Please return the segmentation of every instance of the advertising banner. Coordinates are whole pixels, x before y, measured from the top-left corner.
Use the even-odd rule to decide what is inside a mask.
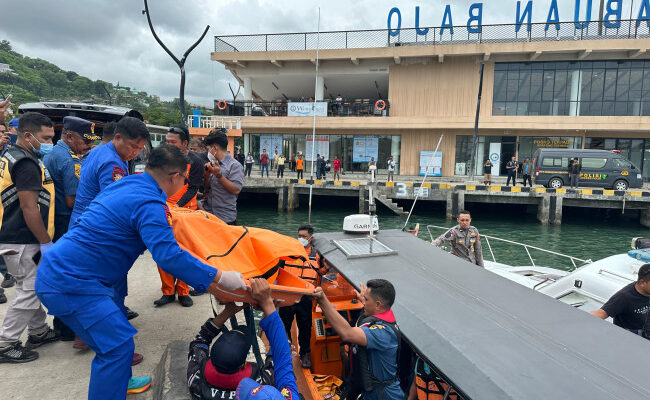
[[[287,102],[287,116],[291,117],[292,116],[304,117],[313,116],[312,109],[313,106],[316,116],[327,117],[327,102]]]
[[[353,162],[370,162],[372,157],[374,157],[375,161],[378,161],[378,142],[379,136],[371,135],[365,135],[361,136],[354,136],[353,139],[354,142],[353,147]]]
[[[490,143],[489,154],[489,158],[493,165],[492,167],[491,174],[494,176],[499,176],[501,160],[501,143]]]
[[[314,150],[315,154],[320,154],[321,156],[325,156],[325,160],[329,160],[329,135],[315,135],[315,148]],[[312,153],[312,149],[313,145],[312,136],[307,136],[305,144],[305,160],[310,161],[316,160],[315,159]]]
[[[266,149],[266,152],[272,157],[276,150],[278,151],[278,154],[281,154],[283,150],[283,135],[260,135],[260,147],[259,151],[261,155],[263,149]]]
[[[442,160],[442,151],[433,152],[435,151],[420,151],[419,170],[419,175],[424,176],[426,171],[426,176],[441,176]]]

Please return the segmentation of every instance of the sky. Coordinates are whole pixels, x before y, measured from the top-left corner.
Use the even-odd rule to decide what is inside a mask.
[[[320,30],[386,29],[389,10],[394,7],[400,8],[403,28],[415,26],[415,7],[420,6],[420,26],[441,26],[445,5],[450,3],[455,26],[467,23],[469,5],[479,0],[423,0],[418,2],[397,0],[330,0],[326,1],[292,0],[149,0],[151,19],[158,35],[179,59],[187,48],[197,40],[207,25],[211,27],[203,41],[190,55],[186,63],[186,101],[211,107],[214,99],[231,98],[228,82],[236,89],[237,83],[224,66],[210,60],[210,53],[214,48],[214,35],[223,35],[316,31],[319,7],[321,15]],[[143,0],[19,0],[3,4],[0,16],[0,39],[9,40],[16,51],[29,57],[46,59],[65,70],[71,70],[94,80],[98,79],[135,88],[168,100],[178,96],[180,73],[178,67],[153,38],[147,24]],[[483,0],[483,24],[514,23],[517,0]],[[552,0],[533,0],[533,22],[545,22]],[[573,20],[576,0],[557,0],[561,22]],[[624,18],[628,18],[631,0],[623,0]],[[592,19],[597,19],[599,0],[593,0]],[[588,0],[578,0],[585,11]],[[636,9],[642,1],[634,0]]]

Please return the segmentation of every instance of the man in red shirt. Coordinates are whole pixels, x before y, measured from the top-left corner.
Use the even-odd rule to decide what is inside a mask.
[[[334,180],[334,181],[339,180],[340,180],[340,176],[341,160],[337,157],[339,156],[335,156],[335,159],[333,160]]]
[[[263,151],[260,157],[261,163],[261,168],[262,178],[264,175],[264,170],[266,170],[267,178],[269,175],[269,157],[267,152],[266,154],[266,149],[263,149]]]

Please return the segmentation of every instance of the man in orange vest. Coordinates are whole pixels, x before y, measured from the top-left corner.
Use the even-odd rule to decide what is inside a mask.
[[[303,296],[299,302],[293,305],[279,308],[279,313],[286,331],[288,338],[291,338],[291,327],[295,316],[298,329],[298,341],[300,349],[299,352],[302,368],[311,368],[310,351],[310,344],[312,325],[312,307],[313,303],[311,297]],[[309,259],[302,265],[285,265],[284,269],[305,280],[311,283],[315,286],[318,276],[317,272],[320,262],[320,256],[311,245],[313,237],[314,230],[311,225],[304,225],[299,227],[298,232],[298,239],[305,248],[306,251],[309,255]]]
[[[183,126],[171,126],[167,134],[166,142],[180,149],[184,154],[188,155],[190,162],[187,166],[187,179],[184,186],[177,193],[167,198],[167,203],[194,210],[198,209],[197,196],[198,192],[203,183],[203,162],[199,156],[188,150],[188,146],[190,138],[188,129]],[[178,294],[178,300],[181,305],[185,307],[192,307],[193,301],[189,295],[189,288],[187,284],[164,271],[160,267],[158,268],[162,283],[162,297],[154,302],[154,305],[158,307],[171,303],[175,300],[175,294]]]

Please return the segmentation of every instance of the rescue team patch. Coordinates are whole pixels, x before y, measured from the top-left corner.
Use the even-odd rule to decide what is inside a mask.
[[[166,218],[169,225],[172,226],[172,215],[167,205],[165,205],[163,206]]]
[[[114,166],[113,169],[112,178],[113,176],[113,181],[116,181],[124,177],[125,176],[125,172],[122,168],[118,166]]]
[[[286,399],[290,400],[292,399],[292,395],[290,390],[288,388],[284,387],[281,391],[282,396]]]
[[[251,391],[251,395],[255,395],[265,386],[260,386],[256,387]]]
[[[75,175],[79,180],[80,178],[81,164],[75,164],[74,167],[74,171]]]

